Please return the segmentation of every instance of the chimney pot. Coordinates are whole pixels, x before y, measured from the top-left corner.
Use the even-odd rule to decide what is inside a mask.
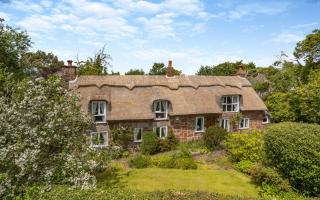
[[[245,77],[246,74],[244,70],[243,65],[240,64],[236,75],[241,77]]]
[[[172,60],[170,60],[168,61],[167,72],[167,77],[174,77],[174,69],[172,65]]]
[[[72,66],[72,62],[74,61],[70,60],[67,60],[68,66]]]

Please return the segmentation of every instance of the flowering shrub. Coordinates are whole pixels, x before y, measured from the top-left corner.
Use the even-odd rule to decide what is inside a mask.
[[[96,162],[89,154],[93,154],[99,157],[99,152],[95,153],[89,147],[85,133],[91,125],[90,119],[81,112],[77,104],[77,97],[68,94],[61,84],[60,80],[55,77],[52,77],[46,80],[28,81],[24,81],[13,89],[13,93],[11,98],[0,97],[0,198],[12,196],[23,191],[25,187],[31,184],[38,183],[46,184],[49,186],[53,183],[71,184],[75,187],[84,188],[94,188],[96,180],[92,172],[107,162]]]

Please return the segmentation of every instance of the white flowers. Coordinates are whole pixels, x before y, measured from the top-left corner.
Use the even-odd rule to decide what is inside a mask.
[[[25,82],[18,87],[10,100],[0,96],[0,198],[4,195],[11,195],[28,184],[37,182],[48,184],[59,181],[72,184],[76,187],[85,188],[95,187],[96,180],[91,172],[99,165],[94,161],[88,161],[87,150],[88,145],[84,141],[85,134],[91,123],[89,118],[84,115],[78,108],[76,98],[69,96],[61,86],[60,81],[56,78],[50,78],[47,80],[41,80],[33,82]]]

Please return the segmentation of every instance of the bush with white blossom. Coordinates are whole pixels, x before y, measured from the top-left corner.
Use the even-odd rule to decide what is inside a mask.
[[[11,98],[0,97],[0,198],[4,197],[9,198],[23,191],[28,186],[35,184],[44,184],[49,187],[53,184],[69,184],[75,187],[83,188],[90,188],[95,187],[96,180],[94,174],[94,170],[101,167],[107,163],[99,161],[93,160],[98,153],[92,150],[88,144],[88,138],[85,134],[92,124],[90,118],[81,112],[78,104],[77,97],[69,94],[62,86],[61,81],[56,77],[51,77],[47,80],[27,81],[22,82],[14,89]]]

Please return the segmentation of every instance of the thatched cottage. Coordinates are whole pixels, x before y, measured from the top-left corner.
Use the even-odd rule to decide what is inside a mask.
[[[91,114],[96,126],[96,130],[92,130],[92,137],[101,137],[101,143],[92,144],[98,147],[107,146],[111,138],[110,129],[109,127],[113,125],[125,124],[131,126],[135,132],[133,142],[141,142],[143,132],[149,130],[155,131],[160,138],[166,138],[168,131],[170,128],[180,141],[199,139],[206,128],[212,125],[217,125],[222,127],[229,131],[253,129],[262,129],[269,121],[266,106],[252,87],[249,81],[243,77],[244,71],[240,68],[236,76],[203,76],[193,75],[189,76],[185,75],[177,76],[173,75],[172,61],[169,61],[166,76],[134,75],[127,76],[123,75],[109,76],[76,76],[76,67],[72,66],[72,61],[69,61],[67,66],[62,67],[62,74],[66,81],[70,91],[77,92],[80,96],[80,103],[83,111]],[[241,113],[241,118],[238,123],[231,123],[233,118],[237,113]]]

